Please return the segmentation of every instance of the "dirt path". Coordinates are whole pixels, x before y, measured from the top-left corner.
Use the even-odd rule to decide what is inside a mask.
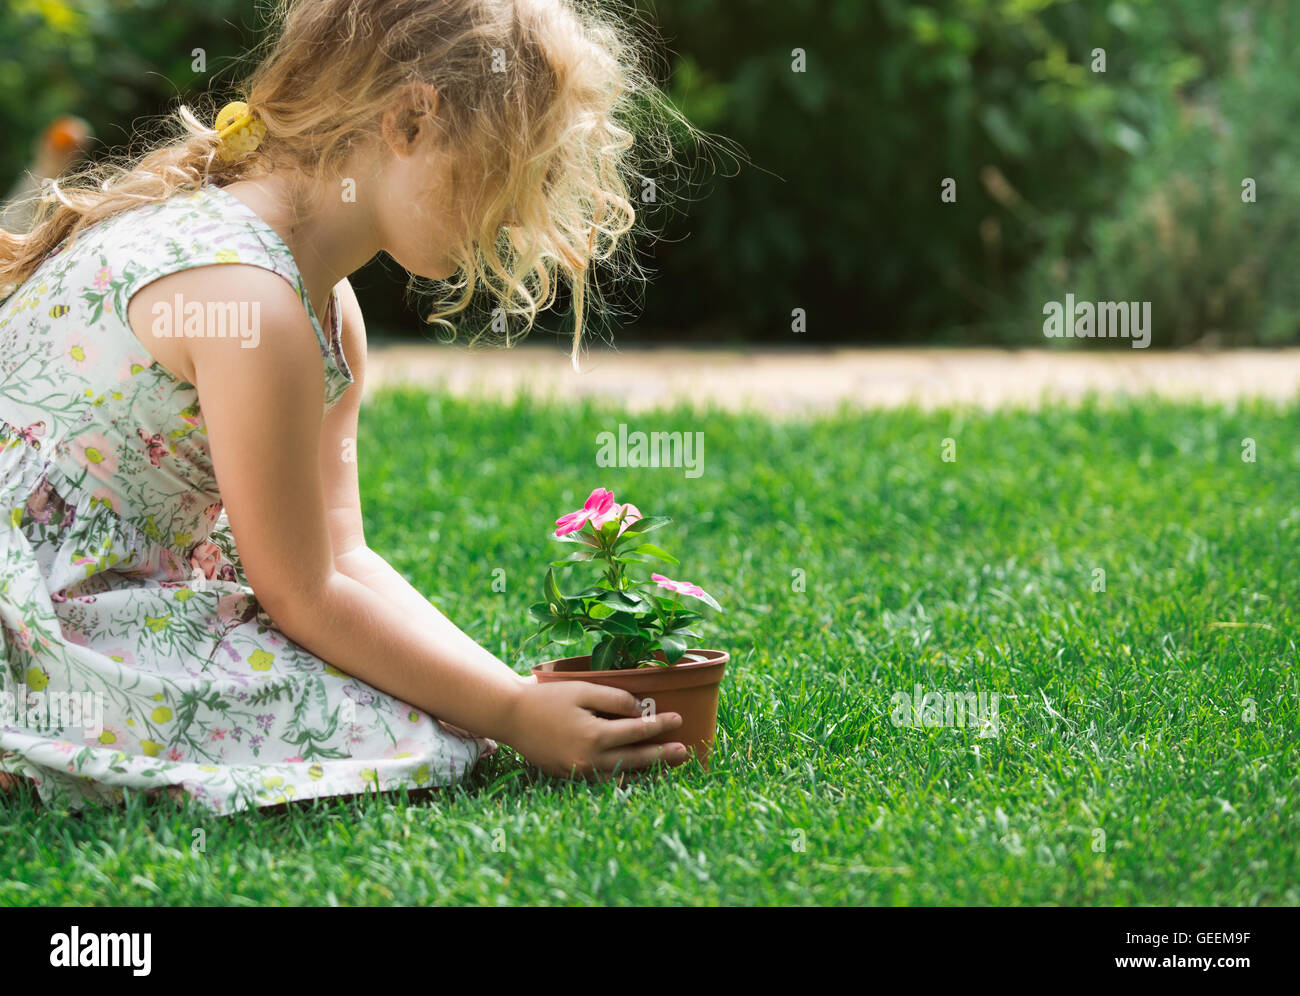
[[[633,410],[646,410],[678,398],[733,409],[757,409],[780,415],[829,410],[845,401],[865,407],[889,407],[912,403],[927,408],[955,404],[983,406],[1072,402],[1090,394],[1153,394],[1170,398],[1227,401],[1250,396],[1284,400],[1300,396],[1300,349],[1206,353],[1011,351],[976,349],[838,349],[821,351],[632,349],[616,352],[594,350],[584,358],[582,373],[573,372],[566,354],[558,348],[522,346],[506,350],[474,350],[434,345],[373,347],[368,362],[368,391],[383,384],[406,383],[443,388],[457,395],[508,398],[525,389],[537,396],[551,398],[593,397],[623,404]]]

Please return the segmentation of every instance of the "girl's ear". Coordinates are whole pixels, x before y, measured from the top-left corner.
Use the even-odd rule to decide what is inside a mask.
[[[384,140],[398,156],[408,156],[414,153],[417,144],[427,129],[432,127],[439,105],[439,95],[437,90],[429,84],[415,83],[402,90],[395,104],[383,116],[381,127]]]

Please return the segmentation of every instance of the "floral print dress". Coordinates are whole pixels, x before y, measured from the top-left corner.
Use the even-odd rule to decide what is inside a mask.
[[[119,802],[127,791],[178,787],[217,814],[307,798],[447,785],[461,779],[495,744],[459,732],[324,662],[283,634],[261,608],[244,575],[218,490],[197,390],[156,365],[126,322],[132,294],[156,279],[187,268],[232,263],[260,266],[281,275],[298,290],[316,333],[326,374],[324,408],[334,405],[353,381],[340,341],[337,294],[331,300],[328,337],[314,312],[291,254],[275,232],[241,201],[217,187],[207,187],[113,216],[60,247],[0,307],[0,771],[32,779],[44,804],[79,808],[89,800]]]

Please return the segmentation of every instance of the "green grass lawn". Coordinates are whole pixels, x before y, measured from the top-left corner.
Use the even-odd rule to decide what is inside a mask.
[[[545,563],[566,551],[548,540],[548,525],[599,485],[675,523],[659,534],[683,564],[669,573],[702,584],[724,604],[704,644],[730,650],[712,772],[681,769],[622,788],[537,778],[504,748],[463,787],[430,799],[372,798],[220,819],[151,799],[75,816],[40,810],[27,795],[8,801],[0,869],[0,903],[175,904],[543,903],[1300,904],[1300,802],[1296,635],[1300,628],[1300,406],[1201,407],[1149,402],[1041,412],[850,413],[803,423],[673,411],[633,416],[591,407],[473,404],[407,391],[380,396],[366,411],[359,451],[370,541],[459,624],[521,670],[546,655],[518,656]],[[680,470],[597,468],[595,435],[622,422],[631,429],[705,431],[704,476],[688,481]],[[891,723],[892,695],[923,692],[999,694],[999,728],[906,728]],[[1242,439],[1254,439],[1257,461],[1242,461]],[[956,462],[941,460],[943,439],[955,441]],[[206,851],[193,853],[194,830],[204,831]]]

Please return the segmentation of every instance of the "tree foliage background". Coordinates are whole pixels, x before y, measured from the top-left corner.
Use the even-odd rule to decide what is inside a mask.
[[[1300,338],[1300,291],[1296,283],[1300,134],[1292,125],[1300,108],[1295,52],[1300,49],[1300,10],[1289,0],[941,0],[630,0],[658,26],[664,85],[695,124],[740,143],[750,162],[710,177],[670,219],[645,257],[656,272],[632,321],[616,337],[694,341],[1042,343],[1042,307],[1048,300],[1149,300],[1153,306],[1157,345],[1286,343]],[[8,0],[0,8],[0,182],[11,183],[30,159],[33,138],[54,115],[75,112],[93,123],[104,151],[118,151],[149,119],[210,90],[217,104],[228,97],[264,27],[265,4],[250,0]],[[392,262],[372,264],[356,282],[371,326],[397,334],[430,336],[401,294],[404,278]],[[791,311],[807,312],[807,332],[792,334]],[[956,202],[939,198],[945,177],[956,181]],[[195,48],[206,50],[207,72],[192,70]],[[792,71],[795,48],[806,52],[806,72]],[[1093,71],[1095,49],[1105,50],[1105,72]],[[1257,201],[1242,200],[1245,179],[1253,180]]]

